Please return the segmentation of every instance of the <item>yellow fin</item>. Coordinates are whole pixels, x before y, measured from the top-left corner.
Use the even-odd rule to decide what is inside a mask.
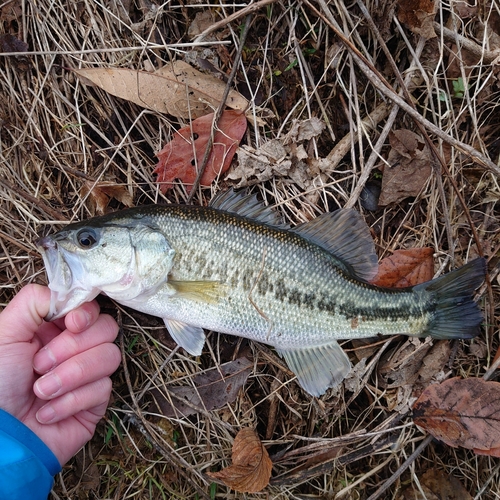
[[[210,303],[216,303],[225,293],[225,286],[218,281],[173,281],[169,280],[168,283],[176,292],[176,294],[181,296],[187,299]]]

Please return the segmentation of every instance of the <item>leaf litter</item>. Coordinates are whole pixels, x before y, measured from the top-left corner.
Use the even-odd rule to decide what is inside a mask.
[[[96,209],[94,194],[87,195],[83,188],[88,177],[98,183],[113,179],[132,194],[134,204],[185,202],[185,189],[177,183],[164,196],[151,177],[155,153],[174,132],[219,105],[201,76],[176,76],[178,102],[162,102],[170,90],[137,91],[138,70],[172,68],[172,60],[181,60],[188,49],[188,28],[198,14],[209,11],[218,27],[206,43],[217,75],[229,74],[236,50],[244,51],[236,79],[251,116],[260,114],[253,99],[258,95],[270,117],[262,128],[253,121],[241,145],[254,155],[268,142],[277,139],[286,152],[281,166],[270,156],[234,181],[224,175],[209,187],[196,189],[194,203],[205,204],[219,190],[246,180],[267,203],[276,203],[294,225],[341,206],[359,207],[359,196],[367,182],[380,182],[380,157],[387,159],[390,151],[409,168],[415,187],[407,193],[404,178],[384,189],[391,202],[364,214],[380,251],[433,247],[435,258],[433,272],[465,261],[478,252],[473,228],[494,267],[498,246],[498,178],[466,154],[465,144],[496,164],[499,156],[498,86],[499,22],[491,1],[462,13],[464,2],[436,3],[437,17],[427,16],[425,39],[420,39],[411,18],[402,28],[393,15],[395,3],[364,3],[374,22],[373,27],[357,5],[333,0],[327,8],[321,3],[256,2],[248,40],[241,46],[238,38],[248,9],[229,4],[217,10],[191,3],[156,7],[149,2],[85,3],[37,2],[35,13],[32,3],[15,1],[0,6],[3,31],[28,44],[29,71],[0,55],[0,128],[2,147],[0,151],[0,290],[3,304],[27,281],[42,281],[41,266],[30,243],[39,233],[66,221],[84,219]],[[306,398],[272,350],[211,333],[206,351],[196,360],[176,351],[169,338],[157,337],[159,322],[143,315],[121,310],[126,365],[113,376],[114,395],[107,416],[84,452],[93,459],[87,470],[98,478],[89,482],[91,494],[102,499],[136,494],[150,497],[233,498],[233,491],[205,475],[229,459],[231,438],[243,427],[255,428],[261,437],[270,430],[266,446],[274,460],[275,475],[263,492],[245,497],[371,498],[399,472],[401,478],[377,496],[381,498],[398,497],[407,484],[415,490],[429,466],[443,472],[442,481],[454,474],[468,491],[489,500],[498,497],[499,471],[488,457],[472,461],[468,450],[433,443],[414,457],[411,470],[403,468],[418,443],[426,442],[405,411],[428,383],[440,382],[450,376],[480,374],[498,348],[498,282],[494,276],[492,290],[481,292],[485,313],[484,356],[469,353],[468,343],[433,344],[418,364],[411,360],[425,350],[421,342],[406,345],[407,339],[379,339],[357,365],[349,384],[316,400]],[[235,399],[220,408],[182,418],[160,416],[147,410],[152,387],[192,387],[195,376],[239,357],[246,349],[256,359],[249,377]],[[445,132],[430,138],[446,159],[451,174],[425,171],[415,160],[424,160],[424,135],[405,109],[398,112],[361,68],[328,23],[330,14],[344,26],[345,34],[397,94],[401,86],[381,50],[385,42],[406,79],[410,96],[421,116]],[[65,67],[130,69],[130,105],[98,87],[77,86],[74,74]],[[64,500],[77,492],[83,475],[73,461],[55,484],[56,494]],[[295,126],[313,120],[327,125],[321,132],[285,140]],[[385,130],[416,133],[416,147],[383,136]],[[100,193],[94,192],[104,211],[125,206],[125,200]],[[145,111],[143,96],[153,92],[152,105],[172,108],[180,117],[165,111]],[[468,202],[465,208],[458,204],[453,182]],[[402,385],[384,389],[379,381],[383,378]],[[104,310],[116,315],[116,308],[101,297]],[[436,164],[430,152],[428,165]],[[343,344],[352,354],[352,343]]]

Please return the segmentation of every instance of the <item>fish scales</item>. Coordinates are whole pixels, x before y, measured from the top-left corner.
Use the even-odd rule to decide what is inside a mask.
[[[235,334],[244,334],[249,338],[264,342],[272,336],[279,336],[281,346],[294,346],[309,342],[321,344],[329,341],[325,334],[337,339],[346,338],[353,329],[357,336],[371,337],[379,333],[393,333],[404,332],[418,334],[426,325],[432,312],[430,305],[424,301],[417,303],[413,294],[379,290],[369,285],[353,280],[339,269],[337,258],[297,235],[284,230],[276,230],[255,222],[241,219],[236,215],[218,212],[208,208],[165,207],[152,216],[158,218],[158,224],[169,236],[169,241],[173,247],[182,249],[174,259],[171,276],[175,281],[220,280],[228,289],[219,303],[211,304],[182,299],[172,300],[171,316],[184,321],[197,319],[197,325],[218,331]],[[164,308],[164,304],[155,304],[155,308]]]
[[[414,287],[394,290],[380,288],[366,283],[377,271],[377,259],[369,230],[360,215],[353,210],[338,210],[293,228],[284,227],[273,211],[259,202],[255,196],[230,191],[217,196],[209,207],[158,205],[135,208],[73,224],[53,235],[40,239],[37,244],[46,265],[51,291],[51,305],[48,319],[57,318],[102,292],[124,305],[162,318],[175,341],[193,355],[201,354],[205,339],[204,329],[236,335],[273,345],[296,375],[299,383],[309,393],[317,397],[344,380],[351,367],[350,360],[338,344],[337,339],[372,337],[378,334],[403,334],[441,338],[471,338],[478,333],[483,316],[471,296],[485,276],[485,260],[479,258],[440,278]]]

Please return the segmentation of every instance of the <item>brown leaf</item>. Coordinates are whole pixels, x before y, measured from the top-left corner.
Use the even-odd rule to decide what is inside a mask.
[[[15,52],[27,52],[28,48],[28,44],[12,35],[8,34],[0,34],[0,53]],[[12,57],[18,70],[25,71],[29,69],[30,65],[30,60],[25,56],[21,55],[17,55]]]
[[[397,14],[400,21],[408,26],[411,31],[422,36],[427,39],[433,38],[437,36],[435,32],[433,24],[436,10],[437,8],[437,2],[433,0],[398,0],[398,9]]]
[[[197,169],[201,164],[212,129],[213,113],[195,119],[191,125],[179,129],[172,140],[166,144],[162,150],[156,154],[159,160],[154,172],[157,176],[156,182],[160,185],[160,189],[164,193],[171,187],[174,180],[178,179],[184,183],[188,192],[189,192],[197,176]],[[201,185],[210,186],[214,179],[225,172],[229,167],[237,147],[246,130],[247,124],[244,114],[233,110],[225,110],[219,120],[211,152],[205,170],[201,179]]]
[[[484,454],[496,454],[500,448],[500,383],[485,380],[478,378],[470,378],[466,379],[452,378],[440,384],[429,386],[422,394],[413,407],[413,416],[415,423],[426,430],[435,437],[451,446],[472,449],[477,453]]]
[[[272,469],[272,464],[267,451],[261,442],[258,436],[252,428],[242,428],[235,438],[232,450],[232,465],[216,473],[209,473],[208,475],[214,478],[219,479],[231,488],[239,492],[248,493],[258,492],[265,488],[269,483]]]
[[[23,0],[15,0],[11,1],[2,2],[0,9],[0,21],[7,23],[10,23],[17,20],[22,17],[23,13]]]
[[[72,69],[77,75],[113,95],[130,101],[145,108],[161,113],[165,113],[182,118],[195,118],[208,114],[219,105],[225,89],[226,84],[217,78],[201,73],[183,61],[175,61],[154,73],[140,71],[124,68],[94,68]],[[248,107],[248,102],[242,95],[235,91],[231,91],[225,105],[231,108],[243,111]]]
[[[156,390],[151,391],[160,412],[167,417],[187,416],[197,413],[197,408],[201,411],[208,411],[220,408],[236,399],[239,391],[245,383],[252,369],[253,363],[246,358],[238,358],[198,375],[193,378],[193,386],[183,386],[169,387],[169,392],[175,396],[168,399]],[[189,405],[182,401],[188,401]]]
[[[379,264],[378,273],[372,281],[372,283],[378,286],[390,288],[399,288],[413,286],[431,280],[433,276],[434,265],[433,258],[434,249],[428,247],[420,248],[395,250],[393,254],[383,259]]]
[[[10,34],[0,34],[0,52],[26,52],[28,49],[28,44]]]
[[[390,151],[388,157],[388,162],[390,167],[386,165],[383,170],[382,185],[379,201],[379,206],[384,206],[392,203],[396,203],[410,196],[417,196],[424,186],[431,174],[431,162],[428,148],[421,137],[409,130],[401,129],[390,133],[389,138],[392,149]]]
[[[430,343],[422,341],[418,339],[410,338],[402,345],[383,354],[377,368],[379,385],[383,388],[388,389],[412,384],[416,381],[424,358],[431,347]]]
[[[127,187],[123,185],[119,185],[114,182],[108,181],[95,182],[90,180],[86,180],[82,188],[82,196],[89,194],[89,198],[93,211],[100,214],[104,214],[105,213],[111,199],[113,198],[120,202],[127,207],[133,207],[133,199]]]
[[[424,495],[414,486],[410,486],[403,491],[403,496],[404,500],[440,500],[444,499],[455,500],[472,500],[471,496],[466,490],[461,482],[456,477],[447,474],[443,471],[435,468],[431,468],[425,472],[419,480],[422,491]]]

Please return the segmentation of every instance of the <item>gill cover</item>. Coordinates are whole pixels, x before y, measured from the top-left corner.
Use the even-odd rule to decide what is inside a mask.
[[[175,253],[162,233],[153,225],[149,225],[148,221],[126,220],[112,222],[103,217],[101,225],[99,219],[94,219],[94,225],[87,225],[83,222],[70,225],[53,235],[39,239],[36,243],[42,255],[47,272],[51,294],[50,310],[46,319],[50,321],[63,316],[83,303],[90,301],[102,291],[113,299],[130,302],[139,296],[143,297],[155,292],[167,279]]]

